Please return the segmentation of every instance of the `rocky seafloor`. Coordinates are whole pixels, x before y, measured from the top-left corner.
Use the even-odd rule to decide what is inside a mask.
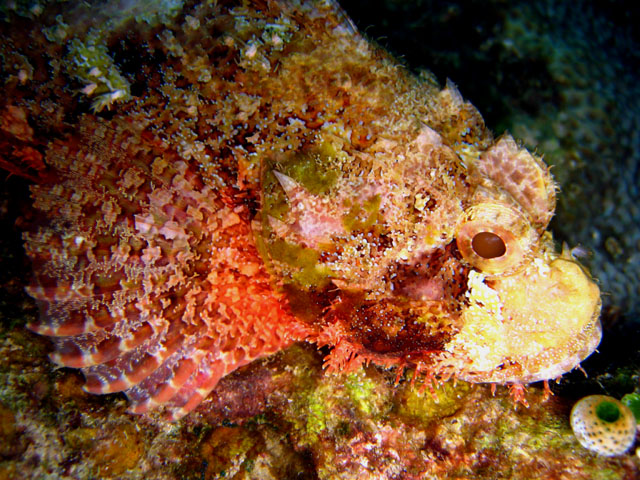
[[[504,387],[492,395],[489,386],[450,382],[432,392],[411,384],[411,372],[394,388],[395,373],[371,366],[350,375],[323,375],[321,352],[308,345],[299,345],[248,366],[225,378],[198,411],[171,425],[152,415],[143,417],[127,415],[124,395],[93,396],[82,392],[82,376],[74,370],[57,368],[47,360],[48,341],[23,328],[38,312],[24,290],[29,278],[29,265],[23,254],[17,218],[29,211],[28,180],[3,175],[0,202],[0,285],[0,478],[87,479],[95,478],[204,479],[220,478],[251,479],[324,479],[501,478],[632,479],[640,476],[640,462],[634,453],[607,459],[583,449],[572,435],[568,416],[573,402],[585,394],[604,393],[618,397],[640,388],[639,330],[640,244],[638,201],[640,145],[637,85],[637,35],[632,29],[640,15],[622,2],[582,2],[569,8],[565,2],[413,2],[348,2],[344,6],[362,30],[406,60],[411,68],[430,68],[442,82],[449,77],[481,112],[494,132],[508,129],[551,162],[562,192],[553,228],[559,239],[580,250],[603,291],[603,341],[599,352],[582,364],[589,376],[574,372],[552,387],[556,395],[543,402],[542,388],[529,388],[529,408],[515,408]],[[4,6],[5,20],[38,21],[37,9],[21,3],[13,10]]]

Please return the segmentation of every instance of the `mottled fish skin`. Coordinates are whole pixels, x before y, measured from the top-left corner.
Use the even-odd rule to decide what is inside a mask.
[[[33,261],[34,280],[28,291],[40,304],[41,318],[29,328],[54,339],[53,362],[83,370],[87,391],[94,393],[125,391],[136,414],[160,407],[174,420],[194,409],[226,374],[258,358],[277,352],[297,340],[332,348],[325,361],[328,370],[351,370],[369,361],[384,367],[416,367],[434,380],[455,377],[475,382],[524,383],[557,377],[578,365],[600,343],[599,289],[586,271],[566,252],[558,253],[546,228],[554,210],[556,187],[545,164],[506,135],[494,139],[476,109],[463,99],[452,83],[441,89],[428,75],[416,77],[386,53],[362,37],[337,5],[330,2],[222,2],[192,7],[173,28],[139,30],[136,39],[148,80],[131,100],[112,103],[109,115],[84,114],[77,119],[72,133],[46,142],[45,163],[54,178],[31,187],[36,218],[24,236],[27,253]],[[27,104],[16,104],[11,112],[36,123]],[[109,39],[112,44],[123,33],[115,30]]]

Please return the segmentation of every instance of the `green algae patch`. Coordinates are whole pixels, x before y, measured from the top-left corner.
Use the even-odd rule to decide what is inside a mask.
[[[316,384],[310,385],[302,390],[295,393],[293,401],[288,410],[288,419],[294,426],[299,445],[309,446],[317,443],[322,436],[331,434],[331,426],[338,417],[332,416],[337,400],[336,393],[329,382],[320,381]]]
[[[330,403],[325,403],[328,398],[323,398],[323,395],[309,395],[307,405],[306,434],[312,439],[316,439],[318,435],[322,433],[327,427],[328,407],[330,407]]]
[[[635,417],[636,421],[640,423],[640,394],[636,393],[632,393],[622,396],[621,402],[629,408]]]
[[[284,220],[285,216],[289,210],[289,203],[285,192],[279,183],[272,169],[266,169],[263,175],[262,182],[262,205],[263,221],[265,228],[268,224],[268,215],[280,220]]]
[[[328,144],[323,144],[317,151],[308,153],[299,153],[290,157],[288,161],[282,164],[282,173],[286,174],[297,182],[308,192],[313,195],[326,195],[336,183],[338,178],[338,172],[333,164],[337,156],[337,152]]]
[[[345,387],[349,396],[352,401],[361,412],[368,415],[372,413],[374,406],[371,401],[374,393],[375,386],[374,382],[370,380],[360,372],[348,374],[345,383]]]
[[[418,384],[412,386],[409,381],[403,385],[396,394],[396,412],[400,417],[410,421],[419,421],[423,423],[427,423],[432,420],[445,417],[452,415],[462,407],[471,388],[470,383],[459,381],[456,382],[450,381],[434,387],[433,391],[426,389],[421,393],[422,386]]]
[[[320,252],[314,249],[304,247],[290,243],[280,239],[276,239],[265,244],[267,250],[271,259],[286,264],[289,268],[288,274],[293,283],[306,288],[314,287],[323,288],[328,283],[332,273],[330,269],[319,262],[320,258]]]
[[[267,160],[262,177],[262,186],[263,196],[262,212],[282,220],[288,211],[290,207],[286,192],[275,176],[274,171],[288,176],[302,188],[307,195],[325,196],[329,194],[331,190],[336,184],[339,177],[340,168],[346,155],[342,152],[338,152],[330,143],[326,142],[307,152],[297,152],[280,157],[276,160]]]
[[[312,288],[322,288],[328,284],[333,272],[321,260],[322,255],[331,245],[321,244],[314,248],[309,248],[301,245],[294,226],[296,221],[296,211],[291,208],[291,202],[315,205],[315,202],[325,202],[337,184],[346,155],[328,142],[324,142],[317,146],[301,151],[282,154],[264,160],[261,182],[262,192],[260,214],[261,232],[256,232],[256,242],[261,255],[272,272],[285,278],[285,282],[307,289]]]
[[[301,446],[311,446],[318,443],[322,438],[338,436],[347,434],[349,423],[343,416],[345,412],[357,410],[349,400],[342,385],[343,376],[339,375],[324,376],[317,378],[307,376],[309,372],[303,371],[299,384],[302,388],[295,392],[291,403],[287,409],[286,416],[293,425],[298,439],[297,443]]]
[[[387,382],[378,370],[373,367],[368,367],[346,375],[344,382],[344,388],[350,401],[361,414],[368,417],[379,417],[384,414],[386,414],[391,406],[389,400],[391,396],[391,391],[387,386]]]
[[[263,225],[263,232],[257,232],[254,236],[257,249],[269,272],[274,275],[281,275],[287,284],[294,285],[306,291],[311,288],[323,288],[328,284],[333,275],[333,271],[319,261],[323,250],[320,245],[317,250],[301,246],[273,236],[269,225]]]
[[[291,381],[297,386],[289,397],[283,413],[284,417],[292,426],[297,447],[321,448],[326,442],[343,441],[362,431],[372,435],[371,426],[379,419],[385,419],[392,406],[392,390],[388,378],[375,367],[370,366],[348,374],[321,374],[319,365],[315,368],[296,367],[292,370],[294,377]]]
[[[347,232],[362,231],[367,229],[378,223],[379,217],[380,217],[379,212],[381,201],[380,195],[374,195],[361,204],[357,203],[346,205],[349,209],[347,213],[342,219],[343,224]]]

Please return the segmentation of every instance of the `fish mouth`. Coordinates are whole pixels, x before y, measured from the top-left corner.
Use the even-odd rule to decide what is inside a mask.
[[[601,341],[602,333],[601,321],[598,318],[593,325],[589,325],[585,330],[579,334],[577,343],[584,345],[572,355],[568,355],[560,362],[551,365],[532,374],[527,378],[520,380],[523,383],[530,383],[544,380],[557,378],[579,366],[580,363],[593,353]]]
[[[598,318],[593,324],[588,326],[576,338],[576,345],[583,345],[572,353],[565,353],[561,356],[557,357],[557,352],[550,351],[547,355],[551,358],[555,357],[560,359],[556,362],[552,362],[542,365],[537,371],[529,371],[526,365],[511,360],[498,365],[493,371],[463,372],[458,378],[475,383],[499,383],[504,384],[508,383],[525,384],[558,378],[574,369],[595,351],[600,342],[602,334],[601,322]]]
[[[527,383],[556,378],[576,367],[597,348],[603,332],[599,319],[601,304],[599,288],[580,264],[569,258],[559,257],[547,262],[538,261],[519,273],[501,278],[489,279],[471,275],[476,283],[470,287],[470,304],[462,317],[463,327],[446,349],[454,355],[467,358],[467,364],[458,377],[472,382]]]

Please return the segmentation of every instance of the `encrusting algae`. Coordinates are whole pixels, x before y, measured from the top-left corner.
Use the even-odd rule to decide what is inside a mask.
[[[334,2],[266,2],[221,2],[185,7],[171,28],[158,19],[138,23],[135,32],[126,32],[125,22],[92,25],[91,46],[75,40],[89,27],[74,23],[80,16],[58,19],[71,52],[63,69],[57,64],[55,75],[76,83],[83,95],[69,103],[86,113],[70,115],[68,104],[46,96],[59,88],[17,73],[12,77],[17,94],[3,99],[0,151],[4,168],[40,179],[32,188],[35,212],[24,236],[27,253],[33,262],[34,280],[28,291],[40,304],[41,318],[29,328],[53,338],[55,363],[82,369],[89,393],[126,392],[131,412],[142,413],[161,407],[170,419],[178,419],[198,406],[223,376],[256,359],[278,351],[298,340],[330,348],[324,364],[329,370],[352,371],[367,363],[399,368],[412,367],[430,381],[454,377],[470,381],[514,384],[518,396],[524,383],[555,378],[577,366],[600,343],[599,288],[567,251],[557,252],[547,226],[554,209],[556,188],[546,165],[507,135],[494,139],[479,114],[450,83],[441,89],[428,75],[414,76],[385,52],[365,40]],[[13,45],[26,63],[33,62],[25,45]],[[124,38],[116,48],[111,42],[119,34]]]

